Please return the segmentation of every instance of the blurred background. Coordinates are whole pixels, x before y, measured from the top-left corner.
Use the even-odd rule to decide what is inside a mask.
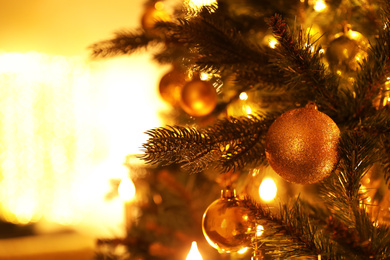
[[[140,153],[139,148],[145,139],[144,131],[162,124],[159,114],[165,108],[156,91],[159,79],[168,69],[153,63],[149,54],[145,53],[124,57],[92,61],[88,47],[95,42],[112,37],[115,31],[139,27],[144,0],[30,0],[26,1],[0,0],[0,224],[0,259],[62,259],[56,253],[61,252],[63,259],[86,259],[92,256],[96,237],[111,238],[125,236],[125,201],[118,195],[108,200],[107,195],[128,177],[128,170],[123,164],[127,155]]]

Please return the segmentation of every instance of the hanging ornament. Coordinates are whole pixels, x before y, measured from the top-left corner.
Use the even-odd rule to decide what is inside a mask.
[[[332,119],[325,114],[311,107],[305,107],[291,110],[278,117],[270,127],[266,136],[265,146],[266,156],[269,163],[273,170],[286,180],[293,183],[302,184],[310,184],[318,182],[329,175],[334,169],[338,160],[338,153],[337,153],[340,130]]]
[[[175,107],[179,106],[180,102],[181,91],[183,87],[186,83],[186,76],[184,72],[178,69],[174,68],[162,77],[159,84],[159,93],[163,100]]]
[[[367,52],[369,44],[368,40],[364,36],[358,32],[351,30],[350,25],[346,25],[344,31],[344,32],[336,34],[331,41],[325,53],[326,58],[329,64],[330,69],[335,72],[339,73],[347,73],[356,71],[359,67],[359,63],[361,63],[366,56],[367,58]]]
[[[184,111],[188,114],[192,116],[199,117],[207,115],[213,111],[217,104],[217,94],[215,89],[213,85],[208,81],[204,81],[196,79],[185,84],[181,92],[181,106]]]
[[[221,190],[221,198],[213,202],[206,210],[203,216],[202,225],[203,234],[210,245],[215,248],[221,253],[237,252],[249,246],[251,242],[251,236],[250,231],[253,230],[254,224],[254,220],[251,216],[249,210],[243,206],[241,201],[236,196],[234,189]]]
[[[160,1],[157,1],[154,5],[150,5],[146,7],[145,11],[141,18],[141,24],[145,31],[152,32],[154,31],[155,24],[159,21],[167,22],[171,20],[170,16],[166,10],[164,8],[164,3]]]

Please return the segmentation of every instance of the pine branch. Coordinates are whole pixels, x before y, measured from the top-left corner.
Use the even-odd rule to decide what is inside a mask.
[[[390,33],[389,8],[389,3],[386,2],[387,9],[384,9],[385,21],[383,27],[380,31],[375,44],[370,47],[368,57],[363,62],[361,66],[361,70],[357,77],[354,86],[354,91],[356,94],[356,98],[353,104],[356,110],[356,116],[364,118],[364,117],[372,115],[375,111],[373,104],[373,100],[384,93],[383,90],[385,82],[387,81],[390,75]]]
[[[327,227],[328,231],[333,231],[331,238],[337,241],[344,251],[351,255],[353,254],[360,259],[384,259],[388,257],[389,245],[382,244],[381,241],[388,241],[390,234],[381,229],[380,232],[369,217],[366,211],[365,198],[364,194],[360,190],[360,181],[372,165],[378,161],[378,144],[376,139],[360,130],[353,132],[347,132],[342,135],[340,146],[340,163],[338,167],[339,174],[325,180],[322,184],[321,192],[325,203],[332,214]],[[381,232],[381,237],[377,235]]]
[[[155,44],[161,40],[150,34],[147,34],[144,30],[139,30],[134,32],[124,31],[120,31],[116,32],[113,38],[108,40],[101,41],[94,44],[89,47],[92,51],[92,57],[97,58],[103,58],[116,56],[123,55],[129,55],[134,53],[139,50],[144,49],[150,45]]]
[[[147,132],[150,137],[143,146],[145,153],[142,158],[149,163],[162,165],[179,164],[183,169],[194,173],[202,171],[209,168],[214,168],[220,172],[224,172],[242,169],[248,167],[255,167],[260,165],[266,163],[264,151],[264,140],[267,129],[274,119],[272,116],[266,117],[254,116],[250,118],[244,117],[227,119],[218,121],[213,127],[198,130],[194,128],[187,128],[179,126],[152,129]]]
[[[304,104],[310,101],[317,103],[325,113],[331,117],[337,122],[344,122],[347,115],[340,114],[340,111],[348,111],[349,103],[353,99],[353,95],[347,90],[340,92],[338,87],[339,81],[338,76],[328,71],[325,67],[321,60],[322,56],[320,52],[320,48],[311,43],[309,36],[306,41],[300,29],[297,35],[292,34],[286,22],[278,14],[269,19],[269,25],[272,29],[275,36],[281,45],[276,49],[279,55],[272,61],[286,77],[290,79],[288,83],[289,87],[294,89],[298,93],[297,100]]]
[[[252,213],[256,218],[258,223],[264,226],[264,233],[258,238],[258,242],[268,255],[274,256],[283,259],[289,259],[303,257],[306,259],[317,259],[317,255],[321,255],[323,259],[338,259],[337,254],[337,250],[334,244],[319,228],[316,222],[309,217],[308,213],[304,212],[301,202],[299,198],[291,205],[280,205],[280,216],[273,215],[270,210],[265,208],[248,197],[243,200],[244,204]]]
[[[270,85],[281,85],[284,80],[270,64],[268,54],[269,50],[265,50],[259,47],[257,43],[251,42],[237,30],[237,21],[233,21],[227,14],[219,9],[207,8],[203,8],[201,12],[195,17],[188,19],[179,19],[179,25],[174,30],[173,37],[189,48],[191,55],[187,56],[187,61],[189,65],[193,65],[196,70],[220,73],[227,71],[231,74],[235,74],[238,80],[248,86],[257,84],[261,82]]]

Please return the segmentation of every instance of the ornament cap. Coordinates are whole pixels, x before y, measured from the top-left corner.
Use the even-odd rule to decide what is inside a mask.
[[[228,187],[225,189],[221,190],[221,198],[226,199],[231,199],[236,198],[236,190],[229,187]]]

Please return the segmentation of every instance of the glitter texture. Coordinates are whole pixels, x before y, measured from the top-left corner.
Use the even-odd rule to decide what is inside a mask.
[[[287,112],[281,115],[270,127],[267,133],[265,147],[267,160],[274,171],[287,181],[299,184],[308,184],[315,183],[330,175],[337,163],[338,159],[337,148],[340,135],[340,130],[332,119],[325,114],[313,108],[298,108]]]

